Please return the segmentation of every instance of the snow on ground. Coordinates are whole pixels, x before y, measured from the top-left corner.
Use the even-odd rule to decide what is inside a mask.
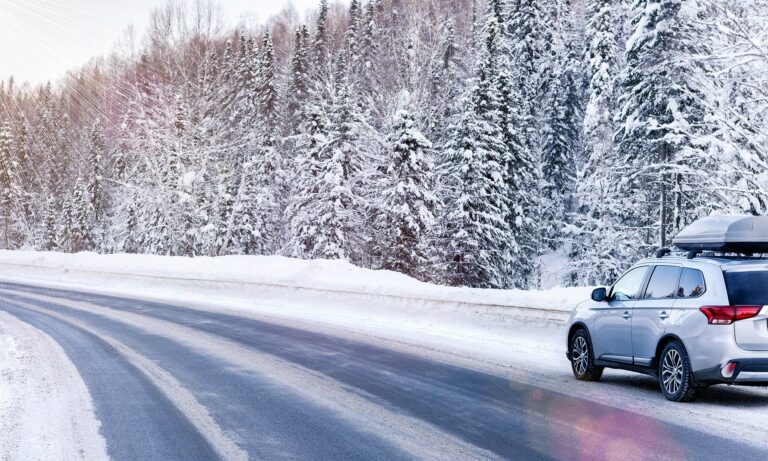
[[[342,261],[318,260],[305,261],[275,256],[267,257],[241,256],[183,258],[148,255],[99,255],[91,253],[69,254],[37,252],[0,251],[0,276],[36,278],[39,274],[51,281],[77,282],[81,284],[103,285],[105,276],[127,282],[126,278],[150,278],[168,283],[174,280],[208,285],[264,284],[296,288],[355,293],[479,305],[510,306],[570,311],[575,302],[588,296],[590,290],[578,288],[552,288],[544,292],[517,290],[486,290],[437,286],[417,281],[400,273],[362,269]],[[99,278],[94,280],[94,274],[99,274]]]
[[[91,400],[84,382],[59,345],[48,336],[8,314],[0,312],[0,460],[42,460],[47,459],[92,460],[108,459],[105,441],[99,433],[100,424],[95,417]]]

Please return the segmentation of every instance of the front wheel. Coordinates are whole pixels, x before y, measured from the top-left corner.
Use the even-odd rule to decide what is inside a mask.
[[[590,338],[588,332],[583,329],[579,329],[573,336],[571,340],[570,353],[572,367],[573,373],[576,379],[582,381],[596,381],[600,379],[603,373],[603,367],[596,366],[594,362],[594,357]]]
[[[689,402],[694,400],[696,387],[695,387],[689,359],[686,351],[683,345],[678,341],[672,341],[665,348],[661,355],[659,366],[659,381],[662,393],[668,400],[676,402]]]

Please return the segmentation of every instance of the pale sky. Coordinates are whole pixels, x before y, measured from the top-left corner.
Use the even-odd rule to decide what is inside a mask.
[[[165,4],[166,0],[0,0],[0,80],[13,75],[18,82],[27,81],[35,84],[60,78],[67,71],[87,63],[90,58],[107,54],[129,25],[134,25],[138,33],[143,33],[151,12],[156,7]],[[319,4],[319,0],[219,0],[226,24],[233,25],[243,18],[265,20],[290,3],[301,13]]]

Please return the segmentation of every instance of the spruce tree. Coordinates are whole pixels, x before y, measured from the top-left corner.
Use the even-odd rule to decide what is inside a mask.
[[[93,244],[93,219],[94,211],[91,204],[89,191],[86,182],[79,177],[76,181],[72,197],[71,206],[72,217],[70,222],[71,230],[70,251],[76,252],[90,250]]]
[[[276,63],[271,34],[266,34],[262,48],[258,98],[260,114],[259,133],[259,148],[256,156],[252,160],[252,191],[251,195],[253,213],[259,215],[258,220],[263,228],[259,230],[261,242],[254,242],[255,246],[251,254],[264,254],[274,249],[279,237],[279,212],[284,209],[284,195],[285,181],[282,157],[279,148],[279,132],[281,120]]]
[[[349,25],[346,36],[349,52],[350,70],[357,70],[360,58],[361,33],[363,18],[363,8],[360,0],[351,0],[349,11]]]
[[[288,253],[292,256],[300,258],[311,258],[314,254],[320,231],[318,224],[320,217],[313,214],[317,205],[328,199],[320,194],[329,192],[320,187],[324,184],[323,169],[328,159],[329,151],[327,147],[329,121],[325,112],[319,104],[311,103],[306,106],[303,114],[302,131],[297,142],[297,152],[293,164],[293,170],[294,186],[292,190],[290,203],[286,211],[286,217],[289,223],[289,232]]]
[[[359,262],[364,256],[363,246],[366,235],[361,225],[365,208],[365,204],[359,190],[361,175],[368,148],[367,144],[370,134],[362,121],[363,117],[354,101],[353,94],[354,90],[350,80],[346,61],[340,55],[338,71],[340,82],[328,111],[328,128],[324,131],[325,117],[318,107],[308,112],[310,126],[304,129],[312,136],[307,138],[303,163],[308,166],[317,161],[317,166],[311,166],[312,170],[305,172],[311,178],[317,172],[316,188],[308,189],[312,182],[305,182],[304,193],[309,192],[311,197],[302,208],[302,215],[293,221],[294,247],[307,248],[311,242],[312,248],[304,255],[309,258],[342,259]],[[316,228],[306,227],[309,222],[315,222]]]
[[[549,92],[544,111],[544,123],[542,141],[542,180],[540,188],[541,218],[542,246],[555,250],[561,246],[563,232],[568,221],[569,204],[575,185],[575,147],[573,141],[576,136],[573,130],[567,107],[567,80],[562,70],[566,56],[561,55],[562,60],[554,70],[554,74],[549,86]]]
[[[287,113],[289,122],[291,125],[291,132],[295,132],[298,128],[300,123],[301,111],[309,96],[311,85],[308,52],[308,47],[309,33],[306,26],[302,26],[296,33],[294,48],[294,53],[292,58],[289,84]]]
[[[316,23],[314,36],[312,42],[312,52],[313,74],[315,78],[324,81],[328,76],[327,71],[329,58],[328,27],[327,23],[329,10],[328,4],[328,0],[320,0],[319,10]]]
[[[257,107],[260,117],[260,122],[263,142],[274,146],[277,140],[277,135],[276,131],[280,125],[280,112],[277,67],[273,41],[270,32],[264,36],[259,62],[260,64],[257,79],[257,90],[256,99]]]
[[[19,200],[19,192],[16,173],[17,164],[13,156],[13,136],[10,124],[6,121],[0,124],[0,212],[2,213],[3,225],[3,248],[7,249],[11,249],[14,243],[13,241],[14,223]]]
[[[701,34],[694,16],[700,10],[694,6],[697,0],[635,0],[632,24],[635,30],[627,45],[626,68],[622,75],[620,106],[616,119],[618,123],[616,138],[622,178],[618,185],[619,195],[633,198],[633,206],[623,207],[619,218],[624,229],[631,229],[623,234],[624,241],[639,241],[630,256],[646,255],[653,247],[669,245],[672,236],[689,222],[707,213],[707,197],[699,192],[701,183],[708,181],[707,173],[701,170],[702,161],[687,161],[692,156],[700,158],[704,157],[693,142],[704,127],[704,110],[698,85],[699,69],[685,58],[694,53],[703,52]]]
[[[59,243],[59,238],[57,230],[57,224],[58,212],[55,206],[54,198],[50,197],[46,200],[45,211],[45,217],[43,235],[42,249],[46,251],[54,251],[58,249]]]
[[[89,134],[88,153],[88,166],[90,169],[87,186],[90,205],[93,210],[95,224],[98,225],[101,221],[105,207],[102,188],[102,182],[103,172],[102,168],[103,160],[106,154],[106,144],[100,121],[97,119],[92,126]]]
[[[511,44],[511,70],[518,87],[517,90],[525,106],[521,107],[524,111],[533,115],[537,113],[537,105],[533,103],[537,97],[543,96],[542,84],[544,75],[548,68],[545,52],[545,34],[544,13],[541,0],[515,0],[506,28],[506,35],[509,39]],[[533,130],[534,126],[525,128]],[[534,124],[533,119],[529,123]]]
[[[381,230],[380,247],[379,253],[383,255],[383,268],[415,276],[426,267],[427,257],[425,236],[434,224],[436,205],[432,159],[432,145],[417,128],[415,116],[406,111],[401,111],[396,115],[392,134],[389,138],[391,158],[383,182],[377,228]]]
[[[616,278],[623,265],[616,251],[622,243],[617,232],[618,220],[613,211],[620,208],[617,187],[619,180],[613,140],[614,133],[613,115],[616,107],[615,94],[615,83],[617,72],[615,25],[613,14],[614,4],[609,0],[590,0],[587,5],[587,26],[586,35],[588,44],[587,99],[583,130],[583,167],[579,175],[577,194],[578,206],[574,215],[575,226],[571,230],[572,245],[569,257],[570,261],[571,283],[592,285],[609,283]]]
[[[510,242],[512,235],[507,219],[510,214],[507,183],[508,150],[504,142],[501,112],[501,95],[496,77],[498,57],[502,50],[499,25],[494,15],[489,15],[485,30],[485,45],[475,79],[464,100],[464,111],[452,131],[441,160],[441,173],[445,176],[446,186],[451,192],[445,203],[441,223],[441,236],[438,242],[440,257],[438,266],[448,284],[485,288],[500,288],[509,286]]]
[[[509,259],[506,271],[506,284],[511,287],[526,288],[535,284],[541,232],[537,225],[540,221],[539,198],[535,192],[540,185],[536,154],[529,144],[533,120],[522,94],[522,88],[515,80],[515,67],[510,59],[515,53],[509,37],[507,8],[505,0],[493,0],[489,4],[486,32],[490,36],[490,27],[498,27],[498,33],[494,40],[486,39],[484,59],[480,70],[496,89],[500,99],[494,110],[498,111],[504,149],[503,158],[506,210],[505,220],[510,233],[506,243]]]

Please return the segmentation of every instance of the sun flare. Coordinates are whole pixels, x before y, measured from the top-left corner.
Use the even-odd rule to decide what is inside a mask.
[[[12,74],[21,80],[41,80],[43,76],[55,74],[54,69],[65,69],[72,66],[73,61],[87,61],[88,55],[79,53],[83,48],[83,44],[91,43],[106,28],[115,27],[114,21],[124,12],[118,2],[89,0],[0,0],[0,79]]]

